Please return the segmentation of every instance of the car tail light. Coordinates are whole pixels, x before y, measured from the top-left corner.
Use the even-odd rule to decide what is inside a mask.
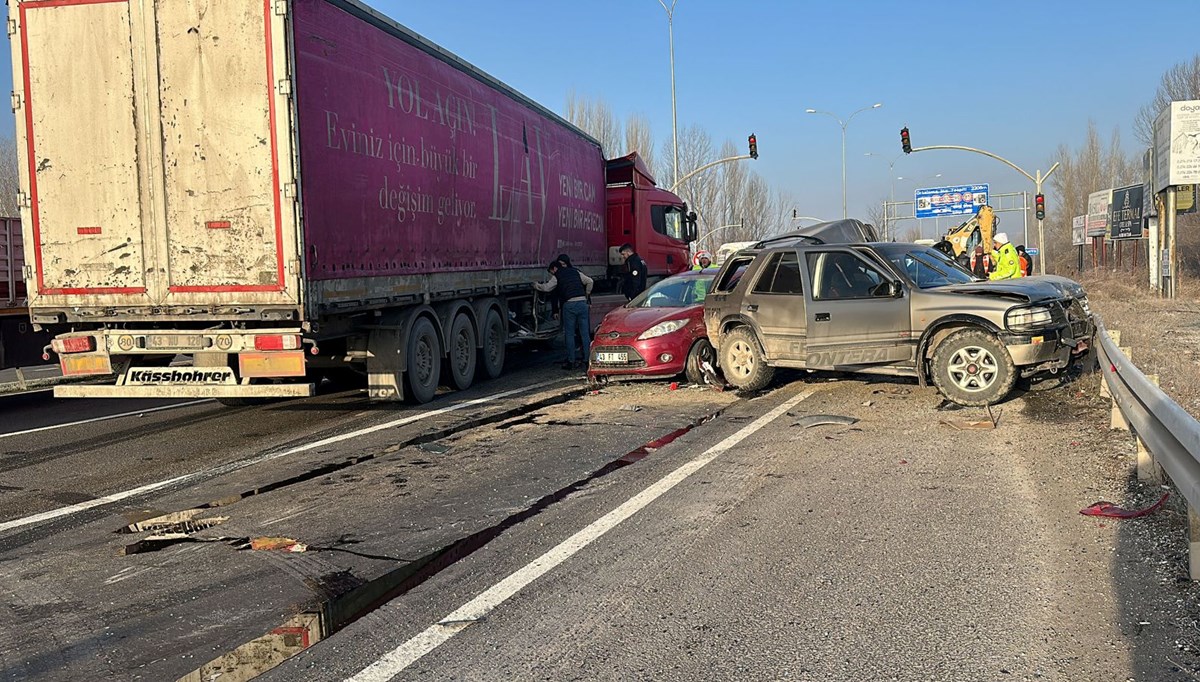
[[[95,337],[91,336],[78,336],[76,337],[57,338],[51,341],[52,348],[59,354],[80,353],[95,351]]]
[[[262,351],[270,351],[295,350],[301,348],[301,339],[299,335],[260,335],[255,337],[254,344],[255,350]]]

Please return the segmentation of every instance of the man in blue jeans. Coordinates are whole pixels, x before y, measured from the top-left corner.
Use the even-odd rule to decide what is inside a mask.
[[[546,293],[557,292],[557,301],[561,301],[561,317],[567,353],[567,359],[562,368],[569,370],[582,368],[586,365],[590,347],[590,326],[588,302],[594,283],[591,278],[563,261],[561,256],[549,264],[550,279],[544,283],[533,282],[535,290]],[[582,347],[583,360],[576,360],[576,339],[577,333]]]

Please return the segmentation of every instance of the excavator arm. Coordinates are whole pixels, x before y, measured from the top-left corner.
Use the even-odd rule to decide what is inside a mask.
[[[987,252],[992,251],[992,241],[998,221],[993,208],[985,204],[969,220],[950,230],[945,234],[944,239],[952,244],[956,256],[966,253],[971,254],[976,246],[983,245]]]

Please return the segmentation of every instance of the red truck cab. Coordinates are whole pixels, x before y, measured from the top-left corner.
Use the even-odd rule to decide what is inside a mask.
[[[657,279],[684,271],[690,268],[689,245],[696,238],[695,215],[689,212],[686,204],[672,192],[659,188],[640,157],[634,152],[626,156],[608,160],[606,164],[607,208],[609,267],[612,274],[624,264],[618,252],[623,243],[631,244],[648,265],[648,274],[651,279]]]

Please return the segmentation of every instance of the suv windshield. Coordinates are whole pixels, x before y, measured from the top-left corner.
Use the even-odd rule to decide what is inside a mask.
[[[955,284],[969,283],[975,281],[974,276],[964,270],[944,254],[936,250],[923,247],[917,247],[905,250],[888,249],[886,255],[893,265],[899,270],[905,273],[911,282],[921,289],[926,289]]]
[[[714,276],[696,276],[668,278],[656,284],[625,305],[631,308],[680,308],[703,303],[704,299],[712,284]]]

